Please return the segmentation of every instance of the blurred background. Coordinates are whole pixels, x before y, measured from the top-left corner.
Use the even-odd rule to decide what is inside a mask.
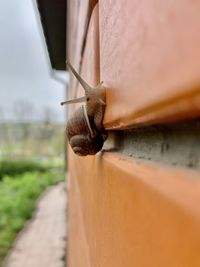
[[[58,157],[63,157],[63,139],[64,109],[60,106],[60,102],[65,98],[64,92],[67,77],[65,71],[58,71],[53,76],[50,64],[45,42],[40,24],[38,12],[35,1],[29,0],[25,0],[19,1],[12,0],[8,1],[0,1],[0,43],[1,47],[0,52],[0,79],[1,83],[0,96],[0,158],[19,158],[44,159]]]
[[[60,106],[60,102],[65,99],[65,92],[67,80],[67,75],[65,71],[52,71],[39,17],[36,1],[28,0],[1,0],[0,5],[0,123],[0,266],[3,259],[7,253],[17,233],[23,226],[26,220],[31,217],[35,201],[39,195],[47,186],[55,184],[64,179],[64,132],[65,110]]]

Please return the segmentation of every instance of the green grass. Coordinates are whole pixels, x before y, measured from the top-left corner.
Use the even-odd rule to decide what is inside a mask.
[[[0,267],[3,260],[11,246],[15,238],[17,233],[22,229],[27,219],[31,218],[32,214],[35,204],[36,200],[41,193],[47,186],[52,185],[62,180],[63,180],[63,173],[52,172],[48,171],[49,172],[28,172],[20,175],[14,176],[4,176],[0,182]]]

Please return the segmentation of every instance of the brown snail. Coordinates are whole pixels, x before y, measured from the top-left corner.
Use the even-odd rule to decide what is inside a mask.
[[[61,105],[66,104],[85,102],[85,104],[76,110],[72,117],[68,120],[66,130],[67,136],[70,144],[73,150],[76,154],[80,156],[93,155],[102,149],[103,144],[107,137],[107,134],[102,124],[106,104],[105,101],[105,89],[102,82],[95,87],[92,87],[87,84],[75,70],[69,62],[67,62],[67,65],[72,72],[76,77],[82,86],[85,92],[85,96],[83,97],[67,101],[61,103]]]

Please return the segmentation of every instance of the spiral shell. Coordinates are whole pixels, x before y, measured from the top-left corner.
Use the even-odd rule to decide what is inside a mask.
[[[94,125],[92,125],[93,135],[92,137],[90,131],[84,112],[84,108],[83,106],[78,109],[77,109],[73,115],[68,121],[66,131],[67,137],[72,148],[74,152],[75,153],[80,156],[93,155],[95,154],[102,149],[104,141],[105,141],[105,133],[103,134],[94,128]]]

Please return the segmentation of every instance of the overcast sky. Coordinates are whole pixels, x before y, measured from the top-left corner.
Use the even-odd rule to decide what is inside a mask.
[[[19,100],[24,100],[28,101],[34,105],[34,112],[37,117],[41,117],[44,108],[49,107],[55,111],[58,120],[64,121],[64,109],[59,103],[65,99],[65,93],[64,86],[50,77],[50,65],[44,42],[44,38],[41,34],[41,30],[36,12],[34,0],[0,0],[0,109],[3,110],[4,118],[14,118],[14,104]],[[61,77],[66,80],[65,72],[64,74],[58,74],[63,76]]]

